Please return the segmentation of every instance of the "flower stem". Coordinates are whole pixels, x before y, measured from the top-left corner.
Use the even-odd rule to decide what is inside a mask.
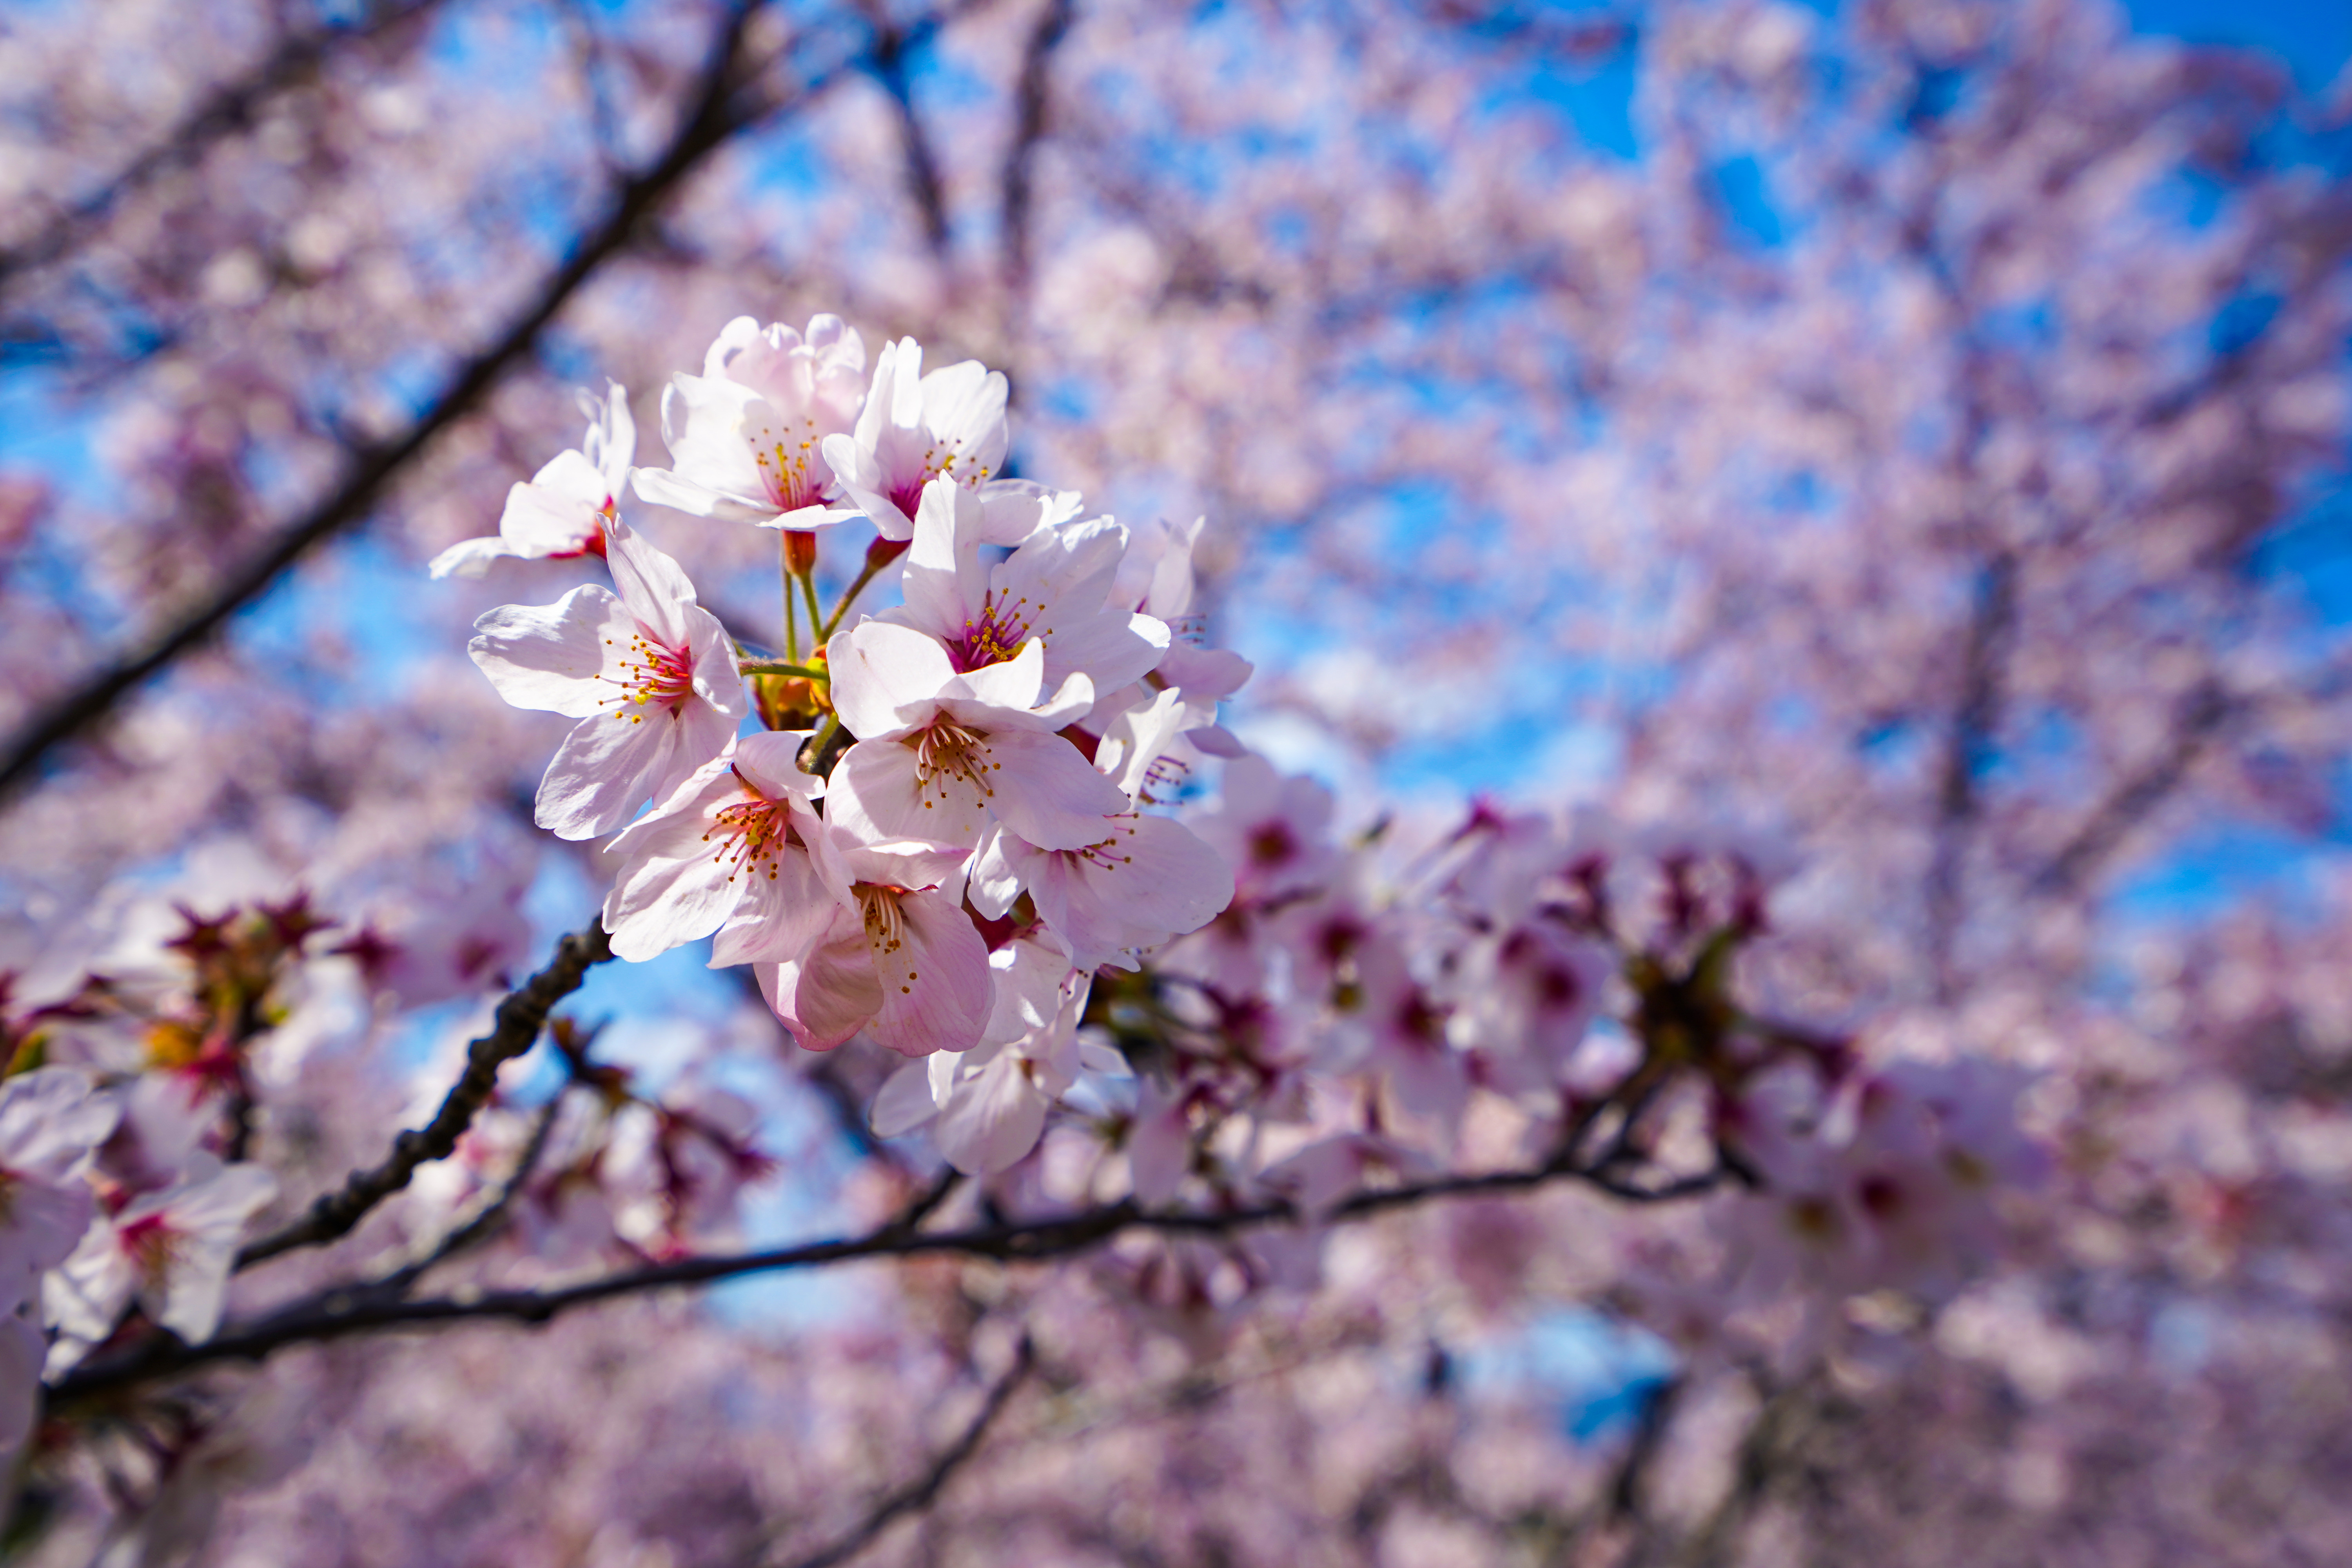
[[[801,573],[799,581],[805,595],[813,637],[812,654],[821,650],[824,637],[817,630],[824,624],[813,571]]]
[[[792,534],[785,532],[780,536],[780,557],[782,562],[786,656],[795,662],[800,658],[797,625],[797,605],[792,564]]]
[[[820,642],[827,642],[859,595],[879,572],[907,551],[909,542],[877,539],[868,547],[864,566],[858,575],[846,588],[830,617],[824,622],[819,637]]]

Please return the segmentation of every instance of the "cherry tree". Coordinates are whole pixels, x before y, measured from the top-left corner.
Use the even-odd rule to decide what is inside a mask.
[[[2329,1560],[2342,1553],[2347,1005],[2336,816],[2346,721],[2336,607],[2297,576],[2325,549],[2347,427],[2346,104],[2255,57],[2145,37],[2092,0],[1905,0],[1821,12],[1750,0],[1601,13],[1483,3],[1178,8],[1102,0],[587,7],[495,0],[157,9],[131,1],[9,20],[0,226],[0,1234],[13,1264],[0,1384],[11,1550],[37,1562],[1200,1563]]]

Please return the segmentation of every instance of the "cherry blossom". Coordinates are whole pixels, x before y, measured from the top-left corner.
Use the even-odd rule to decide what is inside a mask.
[[[1223,909],[1232,897],[1231,873],[1213,851],[1185,826],[1162,816],[1124,812],[1101,819],[1093,842],[1059,849],[1040,848],[1008,829],[989,837],[974,859],[973,899],[983,913],[1008,909],[1015,888],[1027,890],[1048,933],[1082,970],[1109,963],[1132,968],[1139,953],[1202,926]]]
[[[289,1197],[205,1352],[121,1300],[57,1336],[32,1314],[88,1262],[26,1276],[0,1331],[10,1550],[38,1564],[174,1560],[629,1564],[880,1560],[1376,1562],[2341,1562],[2345,1542],[2352,894],[2341,865],[2345,617],[2326,554],[2352,399],[2338,61],[2263,59],[2098,0],[1909,0],[1851,14],[1758,0],[1615,11],[1501,5],[576,7],[158,5],[25,7],[0,34],[0,702],[12,740],[0,788],[0,1086],[69,1070],[119,1119],[40,1198],[89,1214],[75,1256],[215,1169],[268,1168]],[[516,855],[514,785],[560,736],[441,668],[487,603],[467,570],[573,574],[620,536],[625,402],[572,414],[582,367],[663,385],[671,467],[635,493],[778,527],[795,614],[740,700],[664,767],[549,813],[586,832]],[[950,725],[1056,776],[1000,810],[889,803],[893,756],[953,760]],[[778,554],[745,528],[661,533],[696,605],[749,632]],[[446,1107],[465,1130],[344,1233],[278,1246],[355,1173],[393,1167]],[[762,970],[782,1025],[740,984],[598,969],[600,909],[627,963],[688,941]],[[704,1311],[678,1281],[761,1274],[814,1235],[822,1261]],[[803,531],[857,510],[885,535],[859,564]],[[886,631],[926,639],[902,690],[875,679]]]
[[[551,710],[579,720],[551,761],[537,795],[536,820],[565,839],[597,837],[627,822],[648,795],[667,794],[726,747],[746,710],[732,645],[721,623],[697,604],[693,586],[673,561],[616,521],[608,527],[608,558],[619,595],[591,584],[574,589],[555,605],[542,607],[505,606],[481,616],[468,652],[502,696],[513,706]]]
[[[616,515],[618,498],[626,487],[635,450],[635,427],[625,388],[613,382],[601,404],[583,390],[578,399],[590,422],[581,448],[563,451],[541,468],[529,483],[517,483],[509,491],[497,536],[462,541],[436,556],[428,567],[432,576],[479,577],[499,558],[559,558],[606,553],[605,527]]]
[[[822,452],[848,498],[869,517],[886,540],[911,540],[925,486],[940,476],[976,490],[990,484],[1002,468],[1010,435],[1005,412],[1009,386],[1005,375],[970,360],[922,374],[922,348],[913,338],[902,338],[883,347],[854,433],[827,436]]]
[[[845,900],[824,906],[825,921],[807,940],[804,952],[778,962],[754,964],[761,992],[803,1049],[833,1050],[863,1029],[877,1044],[909,1057],[969,1049],[979,1042],[989,1021],[993,994],[987,948],[955,899],[939,889],[955,875],[965,855],[959,847],[913,840],[868,840],[827,822],[847,886]]]
[[[959,672],[940,642],[913,628],[871,620],[836,637],[832,650],[833,698],[845,728],[860,739],[842,759],[832,787],[840,817],[869,826],[876,836],[917,837],[974,847],[992,822],[1000,820],[1034,844],[1075,847],[1100,839],[1106,818],[1127,805],[1125,795],[1055,731],[1086,713],[1093,700],[1092,683],[1084,673],[1071,672],[1047,694],[1044,640],[1028,638],[1012,658]]]
[[[226,1165],[199,1153],[190,1157],[176,1185],[140,1196],[90,1227],[71,1257],[46,1279],[44,1303],[47,1316],[62,1332],[49,1358],[52,1373],[110,1335],[122,1310],[135,1301],[159,1324],[192,1342],[209,1338],[221,1319],[229,1271],[249,1219],[276,1195],[277,1181],[267,1169],[249,1163]]]
[[[939,1054],[898,1070],[877,1097],[871,1121],[877,1136],[896,1137],[929,1123],[940,1152],[957,1169],[973,1175],[1004,1172],[1035,1148],[1051,1106],[1087,1066],[1125,1072],[1115,1054],[1079,1039],[1076,1029],[1087,1002],[1090,980],[1048,944],[1022,938],[992,955],[996,1000],[980,1045],[964,1055]]]
[[[16,1281],[10,1306],[32,1293],[32,1284],[43,1272],[64,1262],[81,1239],[95,1212],[92,1194],[84,1175],[94,1152],[113,1132],[121,1109],[115,1097],[95,1091],[89,1075],[75,1068],[55,1066],[19,1074],[0,1084],[0,1280]]]
[[[1044,681],[1056,689],[1072,674],[1085,674],[1096,691],[1109,691],[1137,681],[1157,666],[1169,645],[1168,626],[1150,616],[1118,611],[1107,600],[1125,550],[1126,531],[1110,520],[1036,529],[1019,539],[1001,539],[988,524],[988,510],[974,491],[944,477],[925,485],[901,580],[905,604],[880,618],[923,632],[943,645],[959,672],[1012,660],[1032,638],[1045,648]],[[1017,544],[1009,558],[991,565],[981,558],[984,545]]]
[[[713,964],[771,961],[804,952],[849,898],[847,879],[832,839],[812,809],[825,783],[802,771],[796,756],[812,731],[776,731],[748,736],[683,781],[671,795],[614,839],[608,850],[619,862],[604,916],[616,954],[636,961],[717,932]]]
[[[804,333],[780,323],[761,328],[749,316],[730,320],[706,353],[703,375],[677,374],[664,392],[661,423],[674,467],[636,470],[635,487],[642,499],[691,514],[799,531],[814,530],[858,515],[858,508],[836,501],[838,484],[825,465],[822,447],[858,425],[866,374],[864,342],[836,316],[813,316]]]

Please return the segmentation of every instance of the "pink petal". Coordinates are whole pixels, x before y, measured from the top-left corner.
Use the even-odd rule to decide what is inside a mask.
[[[673,749],[669,723],[659,715],[639,723],[625,716],[591,717],[574,727],[562,742],[541,782],[535,802],[535,822],[568,841],[597,837],[624,825],[654,791],[653,779],[663,770]]]
[[[629,610],[608,589],[583,584],[548,606],[509,605],[491,610],[477,620],[468,653],[503,699],[512,706],[582,718],[597,713],[618,689],[604,678],[609,664],[607,640],[625,644],[636,629]]]
[[[1094,769],[1074,745],[1059,735],[1008,731],[986,736],[980,753],[986,758],[991,791],[988,803],[1011,831],[1040,848],[1076,849],[1107,837],[1106,817],[1127,810],[1129,803],[1118,786]]]
[[[814,731],[764,731],[740,739],[733,757],[733,766],[756,788],[772,799],[792,798],[805,801],[824,795],[826,782],[803,771],[799,764],[799,752]]]
[[[883,1005],[883,986],[877,975],[864,931],[852,915],[843,914],[834,923],[835,939],[818,947],[802,965],[780,965],[779,974],[797,971],[792,1014],[782,1018],[804,1049],[830,1050],[855,1036]]]
[[[980,1040],[992,1005],[992,977],[985,944],[959,905],[936,891],[897,894],[901,920],[896,950],[878,932],[871,936],[873,969],[880,984],[880,1009],[869,1033],[877,1043],[908,1056],[923,1056],[936,1050],[966,1051]]]
[[[868,620],[835,637],[828,648],[833,698],[843,722],[860,741],[889,740],[907,735],[928,721],[937,707],[937,699],[955,675],[948,655],[938,641],[912,628]]]
[[[711,959],[712,967],[802,959],[821,942],[844,906],[808,854],[800,848],[787,847],[772,861],[770,876],[751,879],[731,917],[719,931]],[[822,826],[815,818],[803,816],[800,826],[804,837],[822,837]]]
[[[852,747],[836,767],[830,784],[826,809],[828,821],[865,840],[915,838],[972,847],[989,824],[989,789],[961,770],[942,770],[924,778],[917,750],[898,741],[868,741]],[[973,769],[982,765],[975,753]]]
[[[616,518],[606,527],[607,563],[619,595],[641,625],[656,641],[670,648],[684,648],[696,641],[697,627],[690,625],[684,612],[697,601],[691,582],[676,562]]]
[[[910,1060],[893,1074],[879,1089],[869,1114],[869,1126],[877,1137],[887,1139],[899,1136],[926,1123],[937,1113],[926,1062]]]
[[[1033,1150],[1042,1133],[1049,1100],[1029,1079],[1026,1061],[1010,1050],[1003,1050],[972,1075],[961,1079],[937,1116],[932,1136],[949,1163],[966,1174],[992,1174],[1010,1167]]]

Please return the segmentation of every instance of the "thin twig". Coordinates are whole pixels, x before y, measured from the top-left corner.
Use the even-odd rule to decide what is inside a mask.
[[[370,1288],[396,1294],[404,1292],[433,1268],[485,1242],[503,1227],[513,1203],[530,1179],[543,1154],[555,1121],[570,1084],[551,1097],[537,1116],[531,1132],[512,1170],[493,1196],[469,1217],[415,1258],[375,1280]]]
[[[859,573],[845,591],[831,616],[825,619],[817,637],[817,645],[822,647],[833,636],[860,594],[885,568],[899,557],[893,555],[878,559],[870,549]]]
[[[298,1248],[327,1243],[346,1235],[381,1201],[405,1187],[418,1166],[447,1156],[491,1093],[499,1068],[532,1047],[555,1005],[578,988],[589,968],[613,956],[600,921],[583,931],[563,937],[551,963],[498,1005],[493,1031],[469,1043],[466,1070],[425,1127],[399,1133],[387,1158],[376,1166],[353,1173],[341,1189],[320,1195],[303,1216],[245,1247],[236,1260],[240,1269]]]
[[[1579,1181],[1628,1202],[1670,1202],[1713,1191],[1729,1176],[1724,1166],[1645,1188],[1590,1168],[1568,1168],[1556,1164],[1451,1178],[1358,1193],[1313,1216],[1286,1200],[1202,1210],[1150,1211],[1128,1200],[1050,1218],[988,1223],[929,1234],[914,1230],[902,1215],[866,1235],[744,1254],[692,1258],[648,1266],[562,1288],[490,1291],[407,1300],[372,1300],[352,1289],[331,1289],[195,1346],[162,1333],[123,1352],[87,1363],[51,1390],[51,1405],[117,1391],[215,1363],[259,1360],[289,1345],[345,1338],[359,1333],[477,1321],[542,1323],[572,1309],[652,1290],[699,1285],[751,1274],[827,1266],[861,1259],[939,1255],[974,1257],[1003,1262],[1034,1262],[1085,1251],[1130,1229],[1193,1236],[1226,1236],[1276,1225],[1345,1224],[1436,1199],[1528,1191],[1562,1180]]]
[[[795,1560],[791,1568],[834,1568],[864,1550],[897,1520],[921,1512],[930,1507],[950,1479],[976,1453],[984,1436],[1034,1366],[1034,1355],[1032,1340],[1024,1333],[1018,1344],[1013,1363],[991,1389],[982,1405],[956,1442],[941,1452],[923,1476],[883,1499],[857,1526],[839,1540],[811,1555]]]

